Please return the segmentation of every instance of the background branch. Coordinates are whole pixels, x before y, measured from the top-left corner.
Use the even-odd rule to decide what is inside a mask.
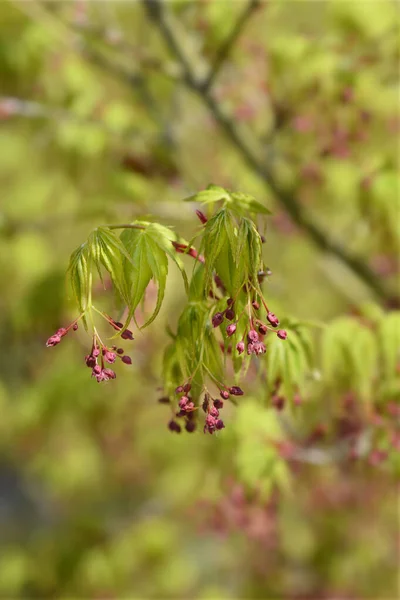
[[[335,241],[308,216],[302,206],[297,201],[294,194],[280,186],[272,172],[266,164],[260,161],[236,127],[234,123],[224,112],[212,94],[210,85],[205,85],[203,81],[198,80],[190,64],[175,35],[164,5],[158,0],[141,0],[150,18],[154,21],[171,52],[182,67],[185,82],[192,91],[202,100],[248,166],[268,187],[272,191],[283,208],[290,216],[294,223],[301,227],[321,250],[333,254],[358,276],[376,295],[381,300],[388,302],[393,300],[392,294],[388,291],[383,283],[361,259],[347,251],[342,245]],[[233,34],[229,37],[234,40],[238,36]],[[237,24],[234,31],[240,30]]]
[[[208,75],[203,84],[204,90],[207,91],[211,88],[213,83],[225,61],[228,57],[235,45],[248,20],[256,9],[261,6],[260,0],[251,0],[246,7],[243,12],[239,17],[234,27],[224,43],[221,46],[211,67]]]

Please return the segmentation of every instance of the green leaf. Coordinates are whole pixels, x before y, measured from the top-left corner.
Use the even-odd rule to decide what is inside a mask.
[[[147,256],[148,264],[152,272],[153,279],[154,279],[158,286],[158,292],[156,306],[152,314],[143,326],[143,328],[147,326],[154,321],[160,310],[165,293],[166,282],[168,271],[168,261],[166,253],[150,238],[146,236],[145,241],[147,248]]]
[[[90,303],[91,285],[91,274],[90,253],[87,243],[84,243],[71,254],[68,270],[69,278],[74,295],[79,307],[80,312],[83,313]]]
[[[149,253],[146,242],[145,230],[127,229],[122,232],[121,239],[129,255],[130,261],[124,260],[123,266],[129,291],[127,300],[128,314],[126,322],[128,323],[134,316],[135,310],[143,298],[147,287],[153,275],[153,272],[149,264]]]
[[[198,192],[198,193],[187,198],[183,201],[190,202],[198,202],[203,204],[214,203],[222,200],[229,201],[230,199],[230,194],[224,188],[211,184],[206,188],[208,189]]]
[[[229,253],[229,242],[226,230],[226,210],[222,209],[205,224],[201,251],[205,257],[205,268],[204,295],[207,296],[212,284],[214,273],[216,269],[216,260],[223,249],[225,253]]]
[[[245,215],[249,213],[251,214],[258,215],[256,214],[268,215],[272,214],[272,212],[252,196],[248,194],[242,193],[232,193],[230,194],[232,201],[233,206],[240,211],[241,214]]]
[[[167,227],[156,223],[149,223],[146,229],[147,235],[154,240],[154,241],[174,262],[180,271],[183,279],[186,293],[189,291],[189,284],[183,263],[172,244],[174,242],[182,243],[188,246],[192,245],[181,238],[178,237],[173,231]]]
[[[158,286],[158,293],[156,306],[151,316],[142,327],[148,326],[156,317],[160,310],[165,293],[166,281],[168,273],[168,261],[167,256],[171,258],[178,267],[182,275],[186,291],[189,289],[187,278],[182,261],[181,262],[171,242],[179,239],[168,227],[155,223],[137,221],[133,224],[141,225],[144,229],[127,228],[121,234],[120,238],[129,259],[123,262],[124,273],[129,289],[127,304],[129,310],[127,322],[134,317],[135,310],[144,296],[146,289],[152,277]]]
[[[102,265],[109,273],[115,288],[123,300],[128,304],[129,298],[129,289],[126,277],[126,269],[124,269],[124,262],[132,266],[131,259],[125,247],[118,236],[111,230],[105,227],[99,227],[90,234],[87,242],[91,258],[97,269],[101,279],[102,279],[101,269]]]

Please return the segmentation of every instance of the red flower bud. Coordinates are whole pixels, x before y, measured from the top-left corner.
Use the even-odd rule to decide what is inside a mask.
[[[279,411],[283,409],[284,407],[285,402],[285,398],[276,394],[274,394],[271,398],[271,402],[274,407]]]
[[[273,327],[277,327],[279,324],[279,320],[274,313],[270,312],[268,312],[267,317],[267,319],[269,322]]]
[[[196,427],[196,422],[192,420],[186,422],[185,427],[186,431],[190,433],[195,431]]]
[[[277,335],[280,339],[285,340],[287,337],[287,332],[284,330],[278,330],[277,333]]]
[[[200,220],[202,224],[206,224],[208,220],[204,213],[202,211],[198,210],[196,210],[196,214],[199,219]]]
[[[168,425],[168,428],[173,432],[179,433],[181,432],[181,428],[179,424],[176,421],[172,420],[171,420]]]
[[[185,408],[189,401],[188,397],[186,396],[182,396],[178,403],[180,408],[183,409]]]
[[[254,330],[250,330],[247,337],[248,337],[249,342],[257,342],[259,338],[258,333]]]
[[[130,340],[134,340],[134,338],[132,333],[133,332],[128,329],[121,334],[121,338],[124,339]]]
[[[112,370],[108,368],[106,368],[102,370],[103,374],[103,375],[109,379],[115,379],[116,377],[116,373]]]
[[[236,324],[231,324],[226,327],[226,332],[229,337],[233,335],[235,332],[237,327]]]
[[[264,344],[261,342],[255,342],[253,345],[254,349],[254,353],[258,355],[263,354],[266,352],[266,348]]]
[[[94,368],[94,367],[96,364],[96,359],[95,357],[91,355],[87,355],[86,357],[85,355],[85,359],[86,365],[90,368]]]
[[[128,365],[131,365],[132,363],[132,359],[128,356],[126,355],[121,358],[122,362]]]
[[[227,309],[225,313],[225,315],[226,319],[231,320],[233,320],[235,317],[235,313],[233,309]]]
[[[229,392],[231,395],[238,396],[242,396],[244,393],[242,389],[238,386],[233,386],[229,388]]]
[[[224,314],[220,312],[217,312],[212,318],[212,324],[214,328],[215,328],[221,325],[222,323],[224,318]]]
[[[61,336],[56,334],[52,336],[47,340],[46,345],[48,347],[52,347],[60,343],[61,341]]]
[[[104,357],[105,361],[111,364],[113,364],[114,363],[116,359],[116,354],[113,352],[107,351],[104,353]]]
[[[168,396],[163,396],[165,397],[160,397],[158,400],[159,403],[164,404],[169,404],[170,402],[170,400]]]
[[[238,350],[239,355],[242,354],[245,348],[245,345],[243,341],[240,341],[236,346],[237,352]]]

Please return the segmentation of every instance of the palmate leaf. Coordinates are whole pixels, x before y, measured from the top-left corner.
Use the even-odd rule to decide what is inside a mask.
[[[144,229],[127,228],[121,234],[120,239],[128,255],[129,261],[124,259],[123,266],[126,281],[129,289],[127,302],[128,310],[127,322],[134,317],[135,310],[144,297],[146,288],[152,278],[158,286],[158,292],[156,305],[152,314],[142,327],[146,327],[155,319],[159,312],[164,298],[168,269],[168,257],[170,257],[178,267],[184,280],[185,289],[188,290],[188,283],[183,264],[177,255],[171,241],[177,241],[177,236],[167,227],[154,223],[137,221],[133,224]]]
[[[181,260],[171,242],[178,242],[190,246],[191,244],[180,238],[170,229],[168,227],[155,223],[149,223],[146,229],[147,234],[173,261],[181,272],[186,292],[188,293],[189,286],[187,277],[182,260]]]
[[[150,238],[146,237],[145,240],[147,251],[147,257],[149,266],[152,272],[153,279],[158,284],[158,290],[156,306],[152,314],[143,326],[143,328],[147,326],[154,321],[160,310],[164,298],[168,269],[168,261],[166,253],[161,249],[159,245]]]
[[[96,267],[100,277],[102,280],[102,266],[106,269],[112,280],[114,287],[125,302],[128,302],[129,296],[129,287],[125,275],[124,262],[131,263],[131,259],[125,247],[118,236],[111,230],[105,227],[99,227],[90,234],[87,242],[90,254],[93,262]]]
[[[234,211],[235,210],[242,215],[246,215],[248,214],[255,215],[259,214],[264,215],[269,215],[273,213],[259,202],[252,196],[248,194],[240,193],[231,193],[230,195],[232,202]]]
[[[228,191],[221,187],[211,184],[205,190],[201,191],[196,194],[189,197],[184,200],[187,202],[198,202],[204,204],[214,203],[218,202],[222,200],[226,201],[230,199],[230,195]]]
[[[85,311],[90,301],[91,287],[91,260],[89,248],[86,242],[74,251],[71,255],[67,274],[68,274],[73,292],[81,313]]]
[[[209,309],[206,301],[201,301],[197,302],[189,302],[183,311],[179,319],[178,324],[177,335],[175,344],[176,348],[176,354],[186,378],[196,371],[197,375],[196,380],[197,385],[200,385],[202,380],[202,370],[200,367],[204,357],[205,343],[205,339],[209,334],[207,329],[207,325],[209,317]]]
[[[198,262],[195,263],[190,283],[188,296],[189,302],[200,301],[204,298],[204,283],[205,269],[204,264]]]
[[[223,364],[223,355],[220,346],[208,323],[206,326],[206,331],[204,336],[204,340],[203,363],[207,369],[208,373],[214,377],[216,381],[222,382],[224,377],[223,372],[224,371]]]
[[[204,204],[211,204],[223,201],[225,206],[229,205],[229,208],[233,210],[238,216],[255,215],[266,215],[273,214],[264,205],[259,202],[250,194],[238,193],[233,193],[219,186],[210,184],[206,189],[185,199],[185,201],[198,202]]]
[[[224,256],[229,254],[229,242],[226,229],[227,212],[226,209],[222,209],[205,224],[202,244],[200,250],[205,255],[205,269],[204,296],[208,296],[208,292],[211,287],[216,267],[216,262],[221,252]]]
[[[128,313],[126,321],[128,323],[133,318],[136,309],[144,297],[146,289],[153,275],[149,262],[149,251],[146,243],[145,230],[133,229],[127,229],[122,232],[120,237],[131,260],[124,260],[123,267],[129,292],[128,293],[127,303]]]
[[[240,219],[240,224],[238,238],[243,237],[243,242],[237,250],[237,270],[245,273],[246,279],[250,281],[260,294],[261,292],[258,281],[258,272],[263,269],[262,252],[262,245],[261,238],[254,223],[250,220],[244,217]]]
[[[262,267],[262,255],[261,238],[254,223],[245,217],[235,217],[231,210],[225,207],[220,210],[214,217],[207,222],[204,228],[204,234],[201,249],[205,257],[205,273],[204,292],[206,296],[212,284],[213,277],[216,272],[221,279],[230,296],[235,297],[246,281],[251,281],[254,286],[259,289],[257,274]]]
[[[179,359],[179,353],[176,342],[173,342],[166,347],[163,358],[163,376],[165,388],[168,394],[172,394],[176,387],[182,383],[186,375],[183,373],[181,363]]]

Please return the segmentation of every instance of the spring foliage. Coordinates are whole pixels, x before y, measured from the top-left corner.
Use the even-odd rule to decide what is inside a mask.
[[[263,284],[268,272],[263,257],[262,221],[270,211],[248,194],[231,192],[219,186],[211,186],[186,200],[202,205],[207,214],[197,209],[201,225],[194,239],[188,242],[167,226],[152,222],[138,220],[126,225],[98,226],[71,256],[68,275],[84,325],[93,338],[91,354],[84,359],[98,382],[115,378],[115,372],[104,366],[104,362],[114,363],[117,358],[130,365],[131,359],[122,350],[104,344],[95,324],[96,317],[103,316],[117,333],[113,335],[132,340],[132,334],[128,327],[132,319],[138,327],[135,310],[144,303],[147,289],[151,281],[157,286],[157,298],[152,312],[139,328],[144,329],[156,319],[165,296],[169,261],[177,266],[182,276],[187,298],[186,305],[178,319],[176,333],[165,351],[161,376],[164,389],[164,401],[176,406],[176,417],[182,418],[188,431],[195,430],[198,411],[201,406],[206,414],[204,430],[212,433],[225,425],[219,418],[223,402],[212,399],[217,391],[225,401],[243,393],[242,387],[252,362],[263,389],[263,402],[281,409],[285,402],[298,406],[316,383],[329,394],[340,396],[351,391],[365,402],[396,399],[400,391],[400,377],[398,372],[399,350],[400,312],[385,315],[376,305],[367,305],[361,315],[340,317],[328,324],[305,323],[286,316],[280,321],[268,306]],[[102,282],[107,273],[125,310],[125,325],[114,320],[96,307],[92,289],[96,272]],[[48,345],[57,345],[70,327],[53,335]],[[181,257],[186,254],[192,256],[193,264],[187,273]],[[181,426],[173,419],[169,424],[171,431],[181,431]]]

